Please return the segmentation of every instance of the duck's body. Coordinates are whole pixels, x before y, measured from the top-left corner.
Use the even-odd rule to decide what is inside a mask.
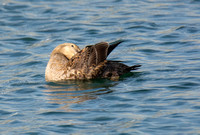
[[[45,77],[46,81],[63,81],[71,79],[86,79],[103,78],[116,79],[120,76],[133,70],[137,69],[140,65],[136,65],[130,67],[124,64],[120,63],[116,61],[107,61],[106,59],[107,57],[116,46],[122,42],[117,42],[110,45],[105,42],[101,42],[94,45],[86,46],[83,50],[79,51],[81,50],[76,45],[69,43],[67,43],[60,45],[54,49],[52,53],[49,61],[47,65],[45,73]],[[68,52],[65,51],[68,50]]]

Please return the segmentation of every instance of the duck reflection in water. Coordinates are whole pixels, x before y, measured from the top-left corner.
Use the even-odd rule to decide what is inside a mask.
[[[109,80],[103,79],[99,79],[97,80],[70,80],[65,82],[55,83],[48,83],[47,86],[47,90],[44,90],[45,95],[47,95],[47,99],[48,103],[57,104],[62,104],[62,107],[58,108],[59,109],[67,111],[77,111],[70,108],[71,105],[74,104],[80,103],[89,100],[96,99],[98,95],[107,94],[112,92],[113,91],[109,88],[118,84],[118,82],[114,82]]]

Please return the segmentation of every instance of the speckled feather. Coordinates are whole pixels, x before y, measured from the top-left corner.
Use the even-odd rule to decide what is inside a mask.
[[[133,70],[137,69],[140,65],[137,65],[130,67],[124,64],[120,63],[116,61],[107,61],[106,59],[107,57],[117,45],[121,43],[122,42],[117,42],[111,45],[110,45],[106,42],[101,42],[94,45],[91,45],[87,46],[82,50],[78,52],[71,59],[67,59],[64,55],[60,54],[56,54],[49,60],[54,63],[52,64],[51,65],[51,69],[56,70],[53,72],[57,71],[59,73],[53,73],[51,77],[51,79],[45,79],[48,81],[58,81],[72,79],[85,79],[104,78],[108,78],[113,80],[117,79],[122,75]]]

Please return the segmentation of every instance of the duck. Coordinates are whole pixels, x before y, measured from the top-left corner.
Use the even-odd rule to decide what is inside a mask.
[[[48,82],[54,82],[72,80],[83,80],[94,79],[103,78],[113,80],[117,80],[121,76],[134,70],[138,69],[141,65],[138,65],[128,66],[118,61],[107,60],[108,55],[123,41],[116,41],[111,43],[105,42],[100,42],[93,45],[88,45],[84,48],[81,50],[76,44],[70,43],[64,43],[57,46],[52,52],[45,71],[45,80]]]

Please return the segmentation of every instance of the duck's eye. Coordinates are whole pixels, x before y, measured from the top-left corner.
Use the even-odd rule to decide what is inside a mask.
[[[71,47],[74,47],[74,45],[71,45]]]

